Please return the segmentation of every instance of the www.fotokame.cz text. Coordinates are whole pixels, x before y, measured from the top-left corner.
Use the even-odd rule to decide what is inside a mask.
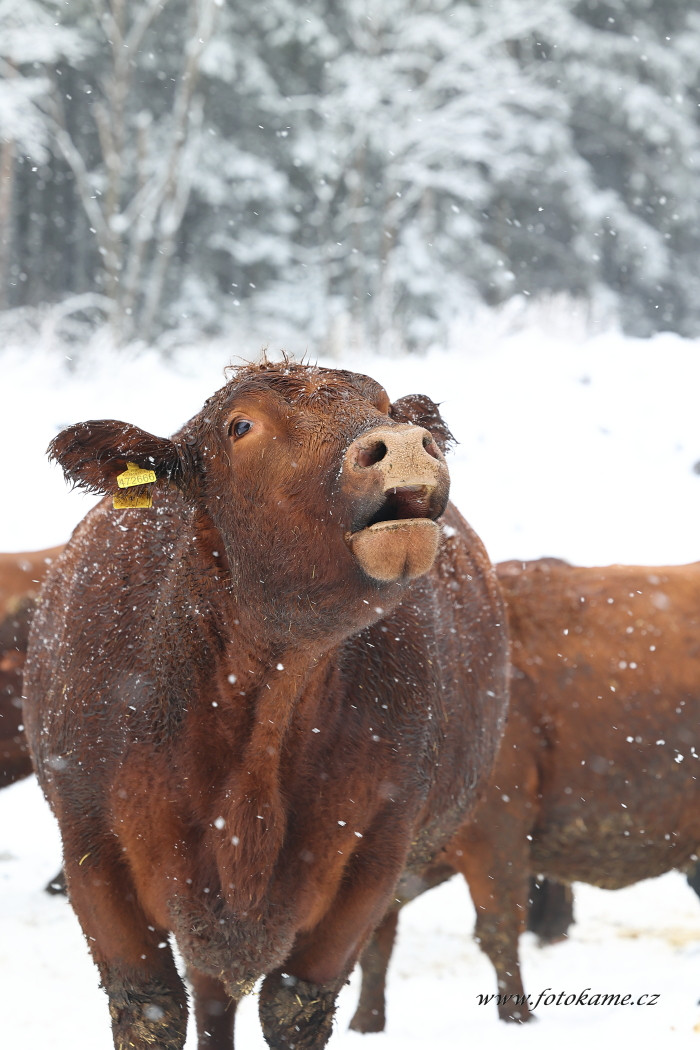
[[[550,987],[543,990],[538,996],[510,994],[477,994],[478,1005],[485,1005],[493,1003],[497,1005],[527,1005],[532,1012],[540,1006],[582,1005],[589,1006],[617,1006],[621,1005],[642,1006],[658,1005],[659,993],[645,993],[637,996],[630,994],[593,992],[589,986],[580,993],[554,992]]]

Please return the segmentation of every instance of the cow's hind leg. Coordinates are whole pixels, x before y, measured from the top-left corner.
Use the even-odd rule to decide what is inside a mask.
[[[700,860],[687,868],[685,872],[688,884],[698,897],[700,897]]]
[[[64,868],[70,900],[79,920],[101,977],[101,983],[108,997],[115,1050],[182,1050],[185,1041],[187,1021],[187,1003],[185,989],[177,971],[165,931],[156,929],[148,920],[137,903],[136,894],[128,874],[119,861],[109,860],[97,850],[86,850],[81,861],[67,859],[81,856],[78,851],[66,847]]]
[[[566,938],[570,927],[574,921],[573,908],[573,894],[571,887],[548,878],[539,879],[533,876],[529,881],[529,906],[527,924],[527,930],[537,935],[541,945],[554,944]]]
[[[234,1042],[234,1020],[237,1003],[227,993],[222,982],[191,967],[188,970],[188,977],[192,985],[193,993],[193,1003],[197,1029],[198,1043],[198,1050],[233,1050]]]
[[[47,893],[51,895],[65,895],[67,891],[65,877],[62,867],[54,877],[48,882],[44,888]]]
[[[363,953],[360,962],[362,977],[360,996],[358,1005],[349,1027],[353,1030],[364,1033],[384,1032],[386,1020],[385,1015],[385,992],[387,971],[395,940],[398,921],[398,911],[390,911],[378,926]]]
[[[529,880],[527,869],[526,836],[515,823],[506,825],[504,820],[497,830],[499,838],[492,834],[492,827],[482,831],[472,824],[461,830],[458,844],[450,855],[453,866],[463,874],[468,884],[476,912],[475,939],[490,960],[496,972],[498,992],[498,1011],[500,1019],[507,1022],[524,1023],[533,1017],[523,987],[519,963],[518,941],[526,923]],[[503,843],[508,843],[507,851]]]
[[[337,982],[331,985],[322,985],[296,978],[276,971],[266,977],[261,989],[259,1001],[259,1013],[264,1036],[271,1050],[323,1050],[331,1034],[337,995],[343,982]]]

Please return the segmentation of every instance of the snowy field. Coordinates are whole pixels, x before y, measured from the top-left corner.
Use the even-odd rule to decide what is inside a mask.
[[[452,352],[435,352],[424,358],[378,358],[366,353],[326,363],[366,372],[384,383],[392,397],[421,391],[436,399],[460,443],[450,458],[455,502],[480,533],[494,560],[554,555],[585,563],[680,563],[700,557],[700,477],[692,470],[700,458],[700,346],[665,334],[645,343],[606,333],[586,337],[560,313],[545,322],[514,330],[498,320],[463,330]],[[364,1037],[346,1030],[356,999],[356,977],[342,994],[332,1046],[336,1050],[458,1050],[485,1042],[492,1048],[553,1050],[641,1042],[646,1045],[699,1046],[700,1029],[700,903],[679,874],[675,873],[616,893],[576,886],[576,923],[568,943],[540,950],[529,934],[520,945],[527,992],[659,995],[655,1006],[541,1006],[536,1023],[518,1028],[498,1023],[495,1006],[478,1006],[477,995],[495,992],[493,969],[472,941],[473,911],[463,881],[456,879],[406,908],[389,980],[387,1033]],[[219,343],[163,362],[150,353],[123,359],[95,352],[69,370],[62,351],[8,346],[0,357],[0,454],[5,496],[0,524],[0,550],[30,550],[62,543],[93,501],[66,488],[59,471],[43,457],[47,443],[62,425],[88,418],[122,418],[163,435],[178,427],[222,381],[222,368],[237,357],[255,358],[258,347]],[[15,1050],[111,1050],[107,1004],[67,901],[45,895],[41,888],[60,865],[57,830],[32,778],[0,793],[0,1047]],[[253,996],[240,1009],[238,1050],[264,1050]]]

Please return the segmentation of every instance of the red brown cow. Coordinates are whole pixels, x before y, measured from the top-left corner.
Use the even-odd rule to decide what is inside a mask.
[[[0,787],[5,787],[31,774],[32,766],[25,736],[22,730],[22,674],[25,661],[29,629],[40,585],[49,567],[61,551],[62,546],[34,552],[0,553]]]
[[[477,537],[447,500],[449,481],[442,450],[450,436],[433,402],[417,394],[391,404],[383,388],[366,376],[286,362],[233,369],[232,379],[170,441],[114,420],[77,424],[58,435],[50,449],[70,480],[93,491],[117,492],[117,477],[138,482],[131,492],[153,491],[153,507],[115,511],[108,497],[79,526],[43,590],[31,634],[26,677],[25,719],[40,781],[60,824],[68,889],[108,995],[115,1048],[181,1050],[186,1035],[186,997],[166,936],[172,932],[192,980],[200,1050],[231,1048],[234,1005],[263,976],[258,1011],[270,1047],[321,1049],[330,1035],[336,995],[390,901],[399,875],[421,871],[463,820],[488,776],[500,736],[507,692],[507,634],[496,576]]]
[[[689,869],[690,885],[700,890],[696,862],[700,839],[700,563],[663,568],[626,567],[580,568],[552,558],[529,563],[509,562],[496,567],[505,598],[512,645],[511,702],[506,730],[489,786],[472,819],[463,824],[439,859],[404,896],[405,901],[459,871],[467,880],[476,911],[476,937],[496,971],[503,1021],[523,1021],[531,1017],[519,970],[518,940],[528,918],[529,878],[539,872],[566,885],[575,880],[614,890],[673,869]],[[381,1031],[384,1023],[384,979],[398,917],[389,913],[365,954],[363,988],[352,1026],[361,1031]],[[558,933],[564,932],[571,916],[565,899],[560,901]]]

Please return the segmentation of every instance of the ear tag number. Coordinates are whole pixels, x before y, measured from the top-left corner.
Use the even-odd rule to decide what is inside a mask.
[[[117,476],[117,483],[120,489],[129,489],[135,486],[143,486],[155,483],[156,475],[154,471],[141,468],[136,464],[127,460],[127,470]],[[133,492],[125,491],[116,493],[113,497],[113,509],[152,508],[152,496],[148,490],[142,489]]]
[[[156,480],[156,474],[153,470],[139,468],[137,464],[127,461],[127,470],[117,476],[117,483],[120,488],[128,488],[139,485],[154,483]]]

